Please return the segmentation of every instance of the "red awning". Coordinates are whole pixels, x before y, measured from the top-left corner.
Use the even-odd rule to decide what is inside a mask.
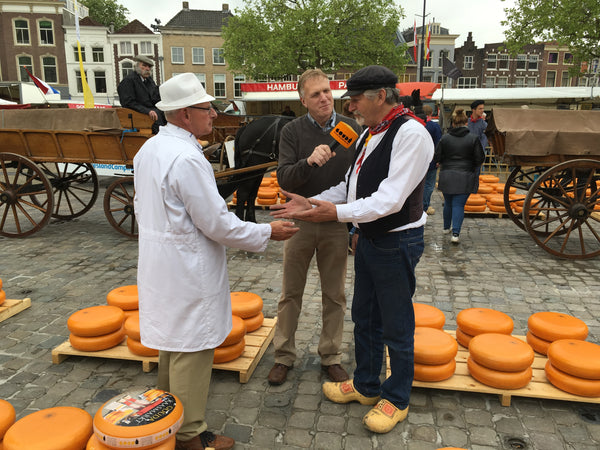
[[[400,91],[400,95],[405,96],[410,96],[415,89],[420,89],[421,98],[431,99],[433,94],[437,89],[441,87],[440,83],[426,82],[407,82],[403,83],[398,83],[397,87]]]

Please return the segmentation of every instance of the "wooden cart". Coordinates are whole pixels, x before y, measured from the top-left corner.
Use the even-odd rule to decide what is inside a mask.
[[[512,170],[505,184],[504,201],[507,213],[516,225],[525,230],[541,248],[558,257],[569,259],[586,259],[600,255],[600,111],[509,109],[494,108],[489,119],[486,134],[495,151]]]

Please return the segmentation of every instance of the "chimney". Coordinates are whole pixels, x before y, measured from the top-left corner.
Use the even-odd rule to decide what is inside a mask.
[[[189,10],[189,2],[187,1],[183,1],[182,6],[183,10]]]

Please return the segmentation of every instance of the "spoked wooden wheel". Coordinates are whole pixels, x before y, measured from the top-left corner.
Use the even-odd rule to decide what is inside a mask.
[[[573,160],[556,165],[542,174],[533,184],[525,200],[523,211],[523,221],[526,229],[538,245],[555,256],[571,259],[585,259],[594,257],[600,254],[600,161],[590,160]]]
[[[107,189],[104,198],[104,212],[110,224],[119,232],[129,237],[135,238],[138,234],[138,229],[134,211],[134,186],[133,177],[122,177],[113,182]]]
[[[517,166],[509,175],[505,184],[504,193],[504,203],[507,214],[518,227],[525,230],[522,218],[522,211],[525,197],[529,191],[531,186],[541,174],[547,170],[547,167],[524,168]],[[510,194],[510,187],[516,188],[516,194]]]
[[[9,153],[0,153],[0,235],[10,237],[26,237],[36,232],[45,226],[50,219],[53,207],[53,198],[52,187],[48,179],[34,162],[22,156]],[[34,197],[39,200],[33,202]]]
[[[48,178],[52,186],[54,194],[54,205],[52,217],[60,219],[69,220],[81,216],[92,208],[97,198],[99,188],[97,174],[92,164],[86,163],[38,163],[38,165]],[[42,206],[46,206],[42,203],[38,202],[37,197],[32,196],[32,200]]]

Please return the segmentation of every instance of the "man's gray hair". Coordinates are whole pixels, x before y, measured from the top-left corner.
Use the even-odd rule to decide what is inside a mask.
[[[376,98],[378,94],[381,89],[385,90],[386,96],[385,103],[394,105],[395,104],[400,103],[400,92],[398,88],[383,87],[385,88],[367,90],[363,93],[366,98],[372,99]]]

